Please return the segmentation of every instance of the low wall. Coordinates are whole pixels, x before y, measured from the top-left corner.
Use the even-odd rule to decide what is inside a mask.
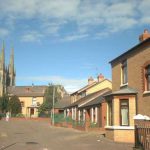
[[[31,118],[17,117],[12,117],[8,120],[29,120],[38,121],[42,121],[51,122],[51,119],[49,118],[39,118],[41,117],[35,118]],[[2,119],[5,120],[5,118]]]
[[[106,137],[116,142],[130,143],[134,143],[135,139],[134,141],[135,134],[134,136],[134,128],[133,130],[129,130],[117,129],[106,129]]]

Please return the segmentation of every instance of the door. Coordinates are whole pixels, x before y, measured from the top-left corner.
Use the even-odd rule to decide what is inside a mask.
[[[31,108],[30,111],[30,116],[33,117],[34,115],[34,108]]]

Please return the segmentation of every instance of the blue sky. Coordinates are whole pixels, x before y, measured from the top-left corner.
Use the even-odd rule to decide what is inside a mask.
[[[150,0],[81,0],[32,0],[28,1],[20,0],[0,0],[0,36],[1,46],[4,39],[5,43],[6,62],[8,63],[12,45],[14,47],[15,55],[16,81],[16,85],[30,85],[33,83],[36,85],[46,85],[51,82],[55,84],[63,84],[68,91],[72,92],[87,84],[87,78],[90,76],[96,77],[101,72],[106,78],[111,79],[111,68],[108,62],[130,48],[139,43],[138,38],[145,28],[150,30]]]

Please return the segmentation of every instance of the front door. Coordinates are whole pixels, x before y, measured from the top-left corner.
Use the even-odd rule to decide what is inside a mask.
[[[33,117],[34,115],[34,108],[31,108],[30,111],[30,116]]]

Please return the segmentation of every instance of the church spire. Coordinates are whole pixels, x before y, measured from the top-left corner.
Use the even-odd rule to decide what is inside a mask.
[[[3,40],[2,47],[0,55],[0,67],[2,70],[5,69],[5,45]]]
[[[15,75],[14,62],[14,49],[12,46],[11,56],[10,57],[9,70],[10,82],[10,86],[13,86],[15,83]]]

